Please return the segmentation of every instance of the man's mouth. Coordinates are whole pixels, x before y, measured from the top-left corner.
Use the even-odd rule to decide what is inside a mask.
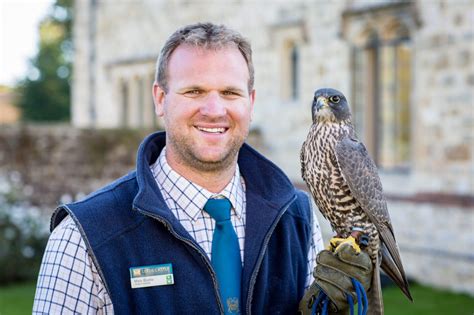
[[[208,133],[217,134],[221,134],[225,132],[226,130],[226,128],[209,128],[201,127],[197,126],[196,128],[201,131]]]

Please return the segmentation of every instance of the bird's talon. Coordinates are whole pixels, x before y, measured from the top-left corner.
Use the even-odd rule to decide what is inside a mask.
[[[328,250],[333,251],[344,241],[347,239],[343,238],[333,237],[329,242],[329,244],[327,248]]]
[[[347,244],[348,244],[355,249],[355,250],[358,255],[361,251],[361,250],[360,246],[357,243],[354,237],[350,236],[349,237],[345,239],[335,238],[331,239],[330,244],[335,247],[334,252],[335,253],[339,252],[341,248]],[[333,240],[337,240],[337,246],[334,246]]]

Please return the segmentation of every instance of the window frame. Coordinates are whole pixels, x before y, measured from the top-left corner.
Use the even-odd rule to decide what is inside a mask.
[[[409,135],[407,153],[406,159],[395,162],[395,165],[389,166],[382,165],[383,135],[384,123],[382,117],[385,104],[384,105],[382,97],[383,85],[383,77],[382,50],[386,48],[393,49],[394,54],[392,70],[394,73],[392,78],[394,85],[395,94],[398,94],[400,82],[397,64],[398,60],[397,52],[397,48],[402,45],[409,45],[411,52],[409,70],[413,75],[413,46],[410,37],[406,34],[395,38],[387,39],[382,39],[378,32],[371,32],[370,35],[364,45],[353,46],[351,55],[352,93],[352,102],[353,121],[357,131],[362,130],[360,137],[365,144],[368,150],[378,167],[387,172],[407,173],[411,170],[413,146],[412,126],[413,112],[411,98],[413,92],[410,88],[408,105],[410,113],[407,125]],[[366,58],[365,65],[367,69],[362,71],[357,68],[361,63],[360,58]],[[363,80],[369,84],[362,85],[358,83],[360,73],[364,74]],[[393,103],[397,106],[401,106],[396,96]],[[358,108],[362,98],[364,105],[362,109]],[[409,81],[413,80],[412,74]],[[360,88],[365,86],[365,90]],[[397,120],[398,116],[393,119]]]

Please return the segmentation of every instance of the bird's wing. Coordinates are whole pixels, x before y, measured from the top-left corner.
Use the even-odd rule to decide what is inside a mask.
[[[376,226],[382,240],[385,244],[389,253],[399,272],[403,279],[396,279],[407,285],[408,285],[395,239],[380,179],[377,169],[374,162],[370,157],[364,145],[360,142],[354,139],[346,137],[341,140],[336,146],[336,156],[341,172],[353,195],[370,219]]]
[[[369,155],[364,145],[360,142],[352,138],[344,137],[336,146],[336,156],[341,172],[353,195],[374,223],[381,224],[386,224],[391,231],[390,219],[385,198],[383,194],[382,185],[375,164]]]

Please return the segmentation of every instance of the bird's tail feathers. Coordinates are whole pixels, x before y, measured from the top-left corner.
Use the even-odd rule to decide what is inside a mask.
[[[393,261],[402,277],[406,279],[405,274],[398,248],[393,232],[393,230],[388,228],[387,226],[383,226],[379,227],[380,238],[382,239],[382,243],[385,245],[387,250],[390,255],[389,255]]]
[[[381,245],[382,260],[381,258],[381,268],[392,280],[402,291],[409,300],[413,301],[412,295],[409,290],[409,285],[403,270],[404,269],[400,270],[391,258],[391,256],[387,248],[383,242]],[[403,271],[403,276],[402,274]]]

